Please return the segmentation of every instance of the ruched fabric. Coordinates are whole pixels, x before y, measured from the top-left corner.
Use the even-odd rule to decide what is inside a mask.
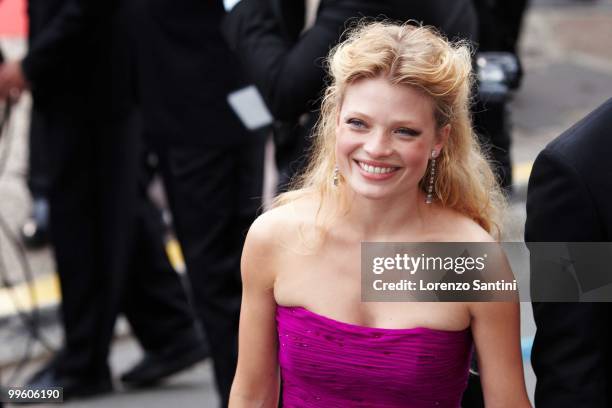
[[[312,312],[302,307],[287,307],[278,305],[276,315],[279,344],[278,354],[282,381],[282,407],[287,408],[328,408],[369,407],[386,408],[409,407],[459,407],[463,392],[466,388],[472,349],[472,337],[469,328],[461,331],[449,331],[424,328],[398,329],[371,328],[340,322]]]

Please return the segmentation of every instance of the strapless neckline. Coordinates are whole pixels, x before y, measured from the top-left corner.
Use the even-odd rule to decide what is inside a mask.
[[[462,394],[467,383],[472,347],[472,336],[469,328],[459,331],[449,331],[420,327],[394,329],[363,326],[336,320],[309,310],[301,306],[287,306],[277,305],[276,316],[278,343],[278,358],[283,386],[282,399],[284,408],[338,408],[349,407],[372,408],[399,408],[409,406],[415,408],[429,408],[434,406],[459,408]]]
[[[470,326],[460,330],[454,330],[438,329],[419,326],[410,328],[381,328],[354,324],[334,319],[312,311],[302,306],[286,306],[277,304],[277,308],[281,308],[290,312],[297,311],[308,315],[314,318],[340,328],[345,328],[353,331],[358,330],[377,331],[391,334],[414,333],[424,332],[454,334],[463,334],[470,331]]]

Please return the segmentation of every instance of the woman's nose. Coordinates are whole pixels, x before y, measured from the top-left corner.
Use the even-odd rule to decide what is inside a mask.
[[[372,158],[379,157],[383,157],[388,156],[392,153],[391,144],[391,138],[385,132],[381,130],[376,131],[371,133],[363,147],[365,152],[369,154]]]

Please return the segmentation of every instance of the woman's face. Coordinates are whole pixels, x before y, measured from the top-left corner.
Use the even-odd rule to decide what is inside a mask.
[[[391,84],[386,78],[382,77],[360,79],[347,86],[337,122],[336,133],[336,149],[337,165],[349,188],[359,195],[372,199],[377,199],[400,196],[418,191],[418,184],[425,173],[432,150],[440,151],[447,137],[450,129],[448,125],[439,130],[436,129],[431,99],[413,87]]]

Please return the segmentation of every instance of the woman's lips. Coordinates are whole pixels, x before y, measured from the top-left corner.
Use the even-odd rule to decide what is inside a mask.
[[[354,160],[360,170],[360,172],[366,179],[373,180],[385,180],[393,177],[399,168],[399,167],[377,162]]]

